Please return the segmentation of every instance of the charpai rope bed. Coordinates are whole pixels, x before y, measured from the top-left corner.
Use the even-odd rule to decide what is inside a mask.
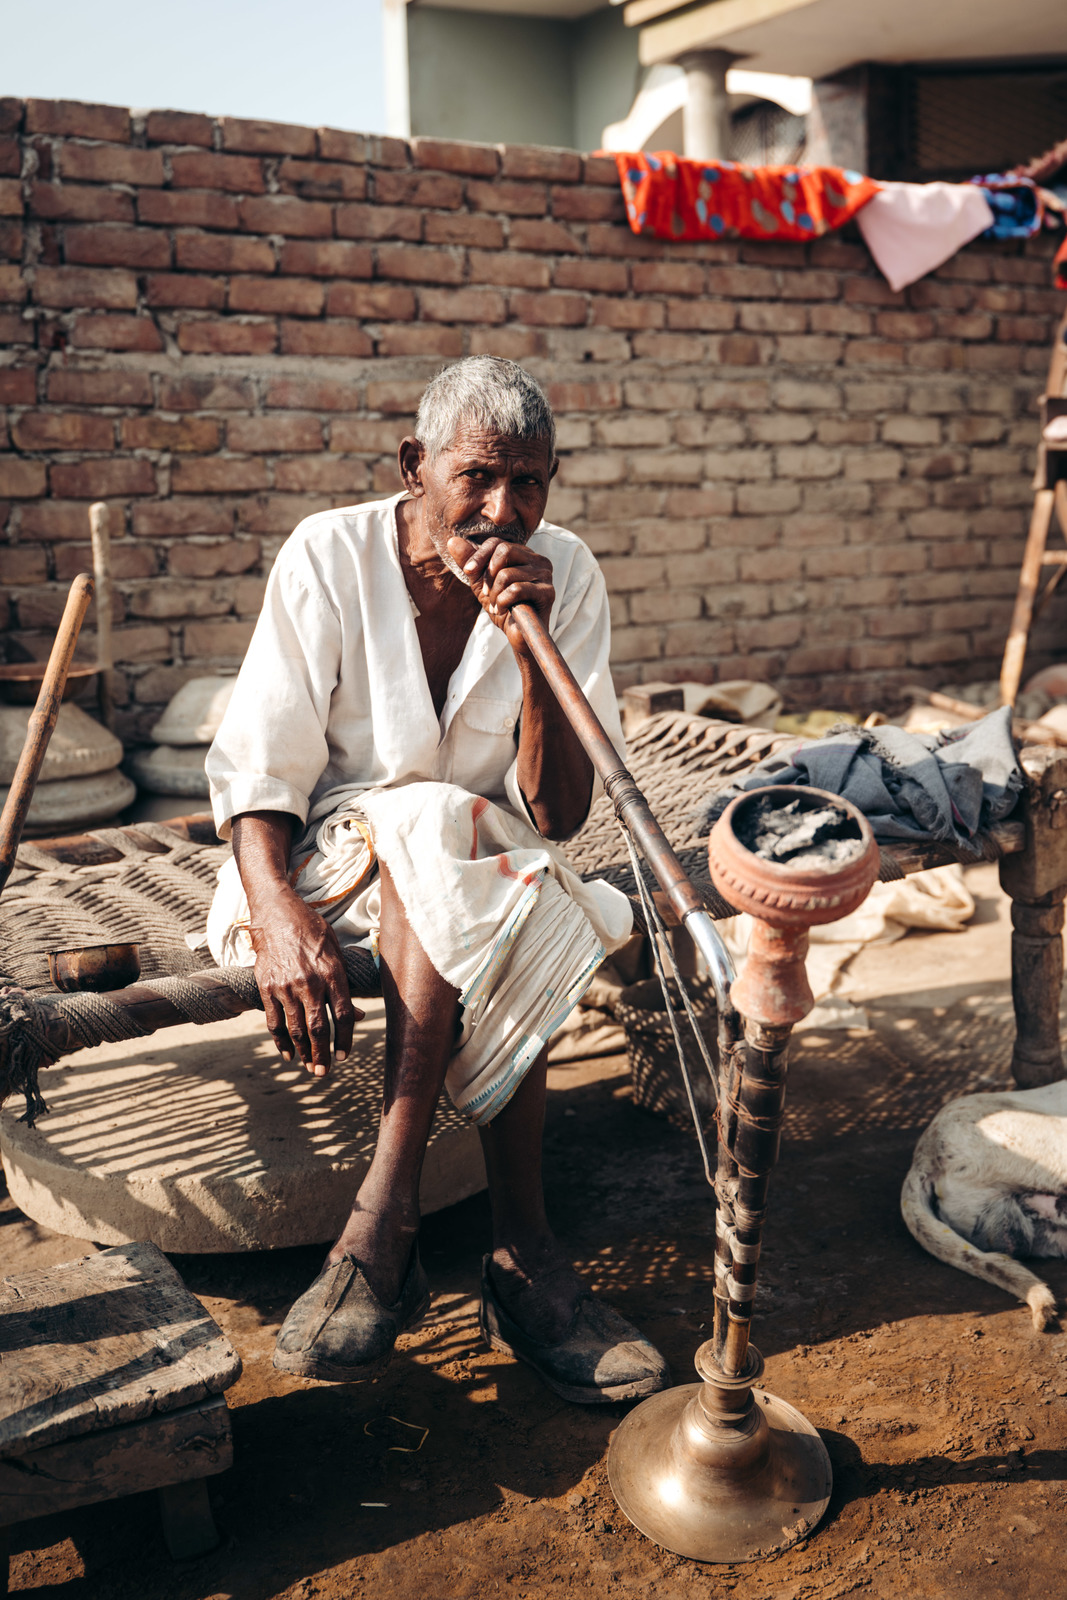
[[[39,1069],[80,1048],[144,1036],[181,1021],[205,1025],[261,1005],[251,968],[215,968],[185,940],[203,931],[218,871],[231,849],[218,842],[209,818],[190,818],[170,827],[146,822],[127,829],[100,829],[74,840],[24,843],[0,904],[0,961],[7,987],[0,991],[0,1101],[14,1091],[25,1095],[28,1121],[47,1109],[38,1085]],[[765,730],[670,712],[649,717],[629,739],[629,768],[713,918],[732,916],[733,910],[712,888],[708,874],[706,841],[696,833],[697,817],[710,795],[794,739]],[[141,949],[142,982],[115,994],[55,995],[49,978],[48,952],[116,943],[136,943]],[[607,797],[599,797],[582,831],[566,846],[570,861],[584,877],[603,877],[633,897],[638,891],[631,855]],[[967,857],[939,843],[882,847],[882,880],[951,861],[993,859],[1024,849],[1024,822],[1008,820],[979,841],[978,853]],[[345,960],[354,997],[379,995],[378,973],[368,951],[350,950]],[[647,922],[637,902],[634,912],[639,929]],[[645,893],[656,887],[648,874]]]

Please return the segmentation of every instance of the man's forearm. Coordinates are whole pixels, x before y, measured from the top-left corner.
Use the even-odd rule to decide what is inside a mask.
[[[523,682],[523,707],[517,769],[518,784],[541,835],[554,839],[566,839],[579,829],[588,813],[594,776],[592,765],[566,715],[536,663],[528,658],[519,661]]]
[[[241,814],[233,819],[231,833],[235,859],[253,920],[257,919],[257,906],[265,897],[276,895],[279,889],[289,889],[289,863],[292,839],[296,819],[286,813],[264,811]]]

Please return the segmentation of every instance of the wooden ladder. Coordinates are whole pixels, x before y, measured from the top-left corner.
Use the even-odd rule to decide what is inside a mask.
[[[1031,627],[1067,572],[1067,549],[1049,551],[1047,545],[1054,515],[1067,544],[1067,440],[1054,444],[1043,437],[1047,424],[1054,418],[1067,415],[1067,311],[1057,326],[1050,361],[1046,390],[1040,402],[1042,439],[1039,445],[1034,502],[1013,613],[1000,676],[1001,703],[1013,705],[1019,690]],[[1044,567],[1053,569],[1043,589],[1038,593]]]

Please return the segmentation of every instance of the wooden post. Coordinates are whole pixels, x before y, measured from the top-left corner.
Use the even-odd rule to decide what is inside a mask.
[[[1000,864],[1000,882],[1012,900],[1012,992],[1017,1032],[1012,1057],[1012,1073],[1019,1088],[1035,1087],[1067,1077],[1062,1056],[1059,1021],[1064,968],[1063,936],[1064,902],[1067,897],[1067,755],[1045,746],[1024,748],[1020,758],[1027,780],[1026,832],[1023,852],[1005,857]]]
[[[1031,623],[1054,506],[1053,489],[1039,489],[1035,495],[1033,508],[1017,593],[1001,670],[1000,685],[1001,703],[1014,705],[1022,675]]]
[[[109,730],[114,728],[113,688],[112,601],[109,509],[104,502],[95,502],[90,506],[89,513],[96,595],[98,681],[97,685],[98,705],[102,722]]]

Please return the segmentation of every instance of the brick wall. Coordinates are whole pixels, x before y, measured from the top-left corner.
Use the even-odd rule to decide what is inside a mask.
[[[681,246],[634,238],[624,223],[613,163],[559,150],[412,141],[177,113],[0,100],[0,541],[1,624],[43,654],[69,578],[89,562],[87,504],[104,497],[113,511],[125,732],[138,737],[186,676],[240,661],[274,552],[306,513],[393,491],[396,453],[424,381],[445,359],[486,351],[520,359],[545,382],[560,419],[562,463],[549,514],[584,536],[601,558],[614,601],[617,679],[770,677],[798,704],[883,704],[903,683],[996,674],[1030,503],[1036,412],[1058,298],[1049,286],[1048,247],[974,245],[903,295],[890,292],[855,235],[802,246],[728,242]],[[1057,615],[1039,642],[1051,649]]]

